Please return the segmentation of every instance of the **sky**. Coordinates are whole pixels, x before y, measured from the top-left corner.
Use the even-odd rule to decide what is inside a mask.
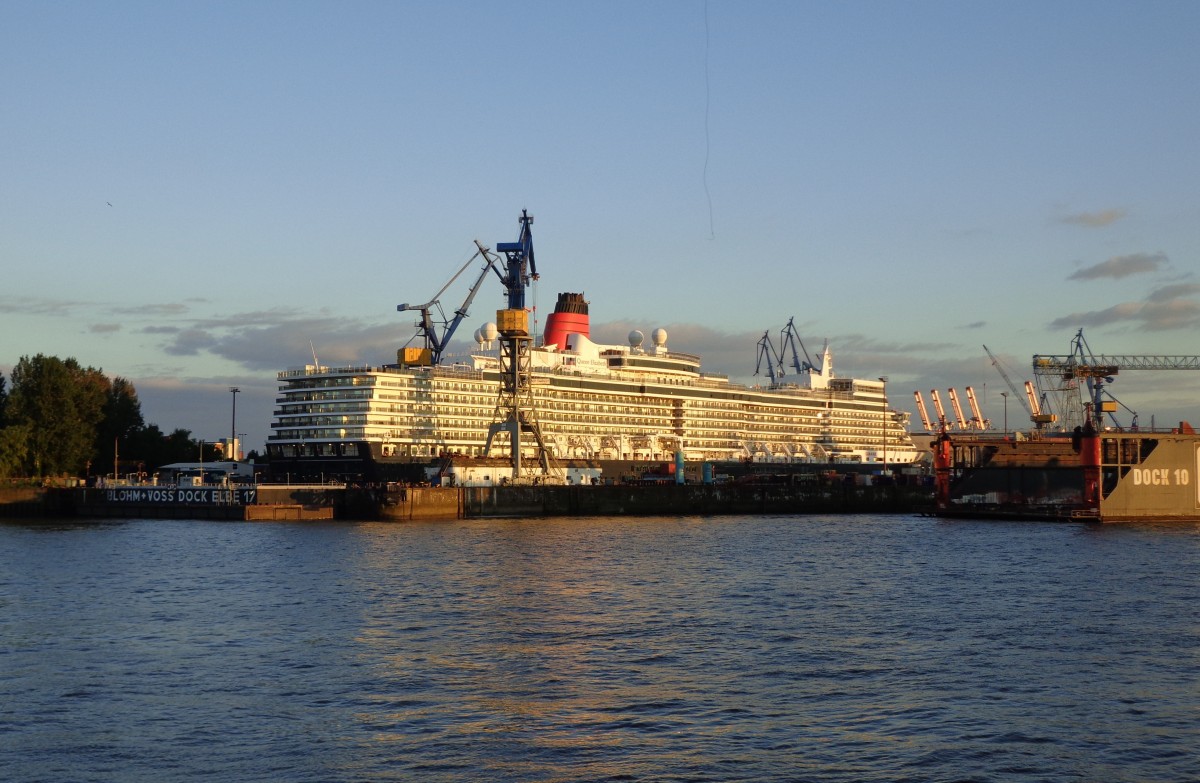
[[[791,319],[812,354],[829,341],[838,375],[887,379],[893,406],[916,413],[912,391],[973,386],[989,419],[1020,427],[1023,414],[982,345],[992,350],[1017,385],[1030,377],[1033,354],[1066,354],[1079,328],[1095,354],[1200,355],[1200,52],[1200,2],[672,2],[35,2],[0,0],[0,373],[32,354],[69,357],[135,383],[146,421],[208,440],[243,432],[245,449],[261,448],[270,430],[279,371],[306,364],[387,363],[414,334],[414,319],[396,304],[429,301],[476,249],[516,239],[521,209],[531,213],[539,281],[529,295],[541,322],[561,291],[585,293],[596,340],[620,342],[631,329],[667,328],[670,349],[702,355],[705,370],[754,384],[758,341]],[[1200,371],[1127,371],[1110,388],[1147,425],[1200,420]],[[505,301],[498,281],[486,281],[459,333],[459,348]],[[442,296],[448,314],[466,297],[469,274]]]

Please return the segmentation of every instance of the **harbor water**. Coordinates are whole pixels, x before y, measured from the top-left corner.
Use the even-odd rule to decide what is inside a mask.
[[[135,521],[0,522],[0,770],[5,781],[914,781],[1200,781],[1200,525],[1112,525],[942,521],[913,516],[813,516],[495,519],[418,523]]]

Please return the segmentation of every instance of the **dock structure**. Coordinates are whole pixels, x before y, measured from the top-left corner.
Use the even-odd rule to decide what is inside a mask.
[[[374,487],[257,485],[252,496],[246,491],[233,496],[244,502],[229,502],[217,494],[215,502],[198,502],[197,497],[182,500],[87,488],[50,488],[8,499],[0,494],[0,517],[7,508],[20,512],[8,516],[49,517],[180,519],[216,519],[236,521],[347,520],[411,521],[467,518],[573,516],[647,516],[838,513],[915,513],[929,506],[933,497],[925,486],[911,485],[799,482],[759,482],[743,484],[697,484],[519,485],[452,487]]]

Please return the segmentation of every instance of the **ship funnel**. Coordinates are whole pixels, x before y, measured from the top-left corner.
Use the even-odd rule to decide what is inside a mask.
[[[560,350],[565,349],[568,336],[572,334],[580,334],[590,339],[590,326],[587,302],[582,293],[560,293],[554,310],[548,317],[543,335],[543,345],[557,345]]]

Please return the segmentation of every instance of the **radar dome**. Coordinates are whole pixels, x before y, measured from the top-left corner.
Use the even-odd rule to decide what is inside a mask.
[[[476,329],[473,335],[473,339],[477,344],[482,345],[485,341],[483,335],[482,329]]]
[[[496,324],[491,322],[486,322],[482,328],[482,333],[486,342],[491,342],[495,340],[498,334],[498,330]]]
[[[653,344],[657,347],[661,347],[666,345],[668,335],[666,330],[662,328],[653,330],[652,337]]]
[[[628,335],[628,341],[631,347],[637,348],[641,346],[644,340],[644,336],[642,332],[638,330],[632,330]]]

